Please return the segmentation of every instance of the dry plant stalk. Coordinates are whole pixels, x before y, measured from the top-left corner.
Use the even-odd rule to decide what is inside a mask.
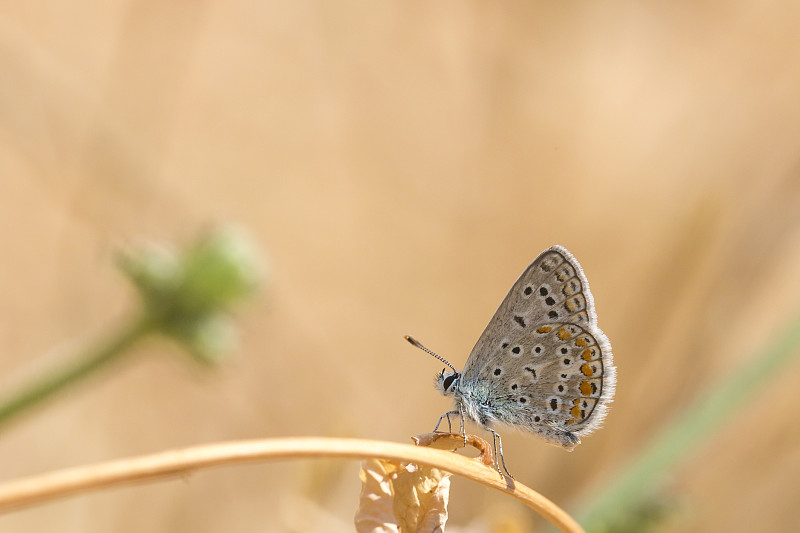
[[[0,487],[0,513],[102,488],[174,477],[184,477],[193,471],[215,466],[281,459],[336,457],[356,459],[379,458],[398,463],[411,463],[440,469],[507,493],[533,509],[564,532],[575,533],[583,531],[574,519],[550,501],[528,487],[510,480],[500,478],[497,471],[477,461],[443,450],[382,441],[350,439],[308,437],[239,441],[198,446],[61,470],[3,483]]]
[[[442,433],[435,432],[415,436],[411,438],[417,446],[430,447],[438,449],[454,451],[465,446],[463,436],[455,433]],[[466,446],[471,446],[475,448],[481,453],[477,459],[483,464],[490,467],[494,465],[492,449],[486,441],[478,436],[470,434],[466,436]]]

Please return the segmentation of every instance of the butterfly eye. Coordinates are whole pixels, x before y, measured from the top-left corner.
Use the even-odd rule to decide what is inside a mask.
[[[459,375],[460,374],[453,374],[444,379],[443,386],[444,390],[448,390],[452,384]]]

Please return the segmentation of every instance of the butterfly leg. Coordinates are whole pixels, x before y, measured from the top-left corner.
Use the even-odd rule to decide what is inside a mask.
[[[502,440],[499,434],[492,429],[488,428],[493,435],[493,445],[495,456],[495,465],[499,474],[503,477],[503,475],[500,469],[500,464],[502,464],[503,469],[510,478],[513,479],[513,475],[509,472],[506,466],[504,459],[502,444]],[[499,445],[499,454],[498,451],[498,443]]]
[[[464,441],[464,447],[468,446],[467,445],[467,438],[465,430],[464,421],[464,416],[463,405],[460,401],[458,404],[459,409],[460,421],[460,433],[463,437]]]
[[[438,429],[443,419],[446,418],[448,423],[449,432],[452,432],[452,427],[450,419],[450,414],[460,414],[460,411],[452,410],[454,411],[449,411],[442,415],[440,417],[433,431],[434,433],[438,432]],[[463,421],[462,424],[463,426]]]

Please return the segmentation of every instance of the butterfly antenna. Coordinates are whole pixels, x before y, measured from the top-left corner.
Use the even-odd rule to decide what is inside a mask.
[[[455,367],[451,364],[443,357],[435,353],[420,343],[415,339],[410,336],[406,335],[404,338],[410,343],[416,347],[422,350],[431,355],[437,359],[441,361],[451,368],[454,372],[458,373]]]

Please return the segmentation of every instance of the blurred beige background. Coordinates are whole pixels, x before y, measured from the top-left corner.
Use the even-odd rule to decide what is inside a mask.
[[[117,247],[146,240],[185,242],[209,223],[235,221],[247,227],[270,259],[272,281],[258,299],[241,309],[242,344],[217,372],[201,371],[172,345],[152,342],[122,364],[11,425],[0,434],[0,479],[218,440],[295,435],[350,436],[408,442],[410,435],[428,431],[449,405],[430,385],[441,365],[402,340],[410,333],[460,367],[500,301],[517,276],[540,251],[556,242],[569,248],[583,264],[595,294],[600,324],[612,341],[620,375],[617,396],[605,427],[569,455],[530,436],[505,432],[505,455],[518,478],[569,509],[615,472],[702,390],[749,360],[787,324],[800,306],[800,6],[795,2],[300,2],[1,2],[0,7],[0,290],[0,387],[6,392],[121,322],[136,301],[112,262]],[[325,461],[268,464],[209,471],[184,480],[105,491],[0,517],[0,530],[15,532],[195,532],[350,531],[358,496],[357,464]],[[800,402],[796,362],[722,428],[670,481],[680,506],[663,531],[785,531],[794,527],[800,482],[800,426],[793,408]],[[452,490],[451,529],[485,531],[506,519],[514,526],[541,527],[542,523],[500,494],[457,480]]]

